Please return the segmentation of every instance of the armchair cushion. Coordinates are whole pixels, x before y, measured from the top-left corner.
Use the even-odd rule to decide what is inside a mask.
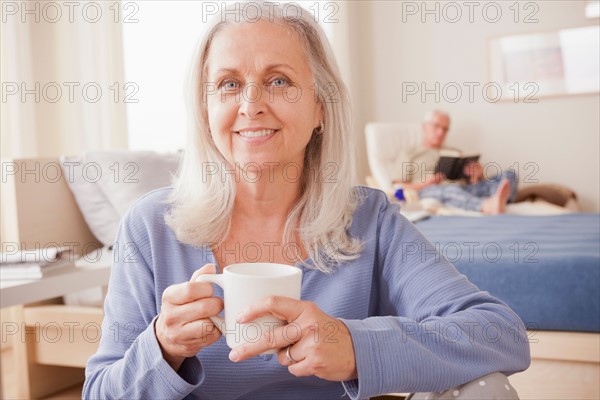
[[[371,122],[366,125],[365,131],[368,160],[373,180],[376,185],[381,189],[388,192],[393,190],[392,180],[400,176],[402,172],[402,153],[408,153],[418,146],[421,140],[421,126],[417,123],[381,123]]]

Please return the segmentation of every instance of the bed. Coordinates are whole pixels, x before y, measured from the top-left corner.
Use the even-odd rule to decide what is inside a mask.
[[[512,376],[511,381],[523,398],[548,398],[599,399],[600,393],[600,215],[592,213],[572,213],[552,216],[522,216],[506,215],[490,217],[437,216],[415,223],[425,236],[436,245],[440,252],[477,286],[506,302],[521,318],[529,329],[532,354],[532,366],[526,372]]]

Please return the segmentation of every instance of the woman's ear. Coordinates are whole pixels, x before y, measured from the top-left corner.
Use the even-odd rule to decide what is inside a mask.
[[[315,126],[314,130],[319,133],[323,133],[324,123],[324,111],[323,106],[320,102],[318,105],[318,112],[315,114],[318,116],[318,120],[316,122],[317,126]]]
[[[324,132],[325,126],[324,128],[324,123],[321,119],[319,126],[312,131],[319,135],[323,134]]]

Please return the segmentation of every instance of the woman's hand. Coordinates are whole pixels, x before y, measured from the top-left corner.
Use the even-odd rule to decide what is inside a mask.
[[[219,339],[221,333],[207,317],[216,315],[222,311],[223,305],[222,299],[213,296],[213,289],[211,283],[194,282],[200,274],[213,274],[217,272],[214,265],[208,264],[195,272],[189,282],[169,286],[163,293],[161,311],[155,325],[155,333],[161,348],[164,358],[176,372],[186,358],[195,356],[202,348],[210,345]]]
[[[245,323],[269,314],[288,322],[288,324],[263,334],[260,340],[255,343],[246,344],[238,347],[230,352],[230,360],[238,362],[272,349],[278,349],[278,360],[281,365],[287,366],[290,373],[296,376],[313,376],[332,381],[343,381],[357,378],[354,349],[350,332],[344,323],[324,313],[312,302],[295,300],[287,297],[272,296],[254,304],[236,318],[238,323]]]

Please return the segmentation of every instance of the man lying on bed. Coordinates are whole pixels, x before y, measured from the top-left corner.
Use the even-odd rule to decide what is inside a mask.
[[[464,166],[464,174],[469,180],[458,181],[448,181],[442,172],[434,172],[441,154],[452,153],[459,157],[461,151],[443,146],[450,124],[450,116],[442,111],[433,111],[426,114],[422,125],[423,131],[422,144],[406,154],[402,155],[403,164],[402,173],[402,178],[394,180],[393,184],[401,184],[403,188],[417,190],[420,198],[434,198],[446,206],[473,211],[480,211],[486,214],[499,214],[504,213],[507,202],[514,200],[516,196],[517,182],[514,171],[510,170],[488,179],[484,179],[481,165],[477,162],[470,162]]]

